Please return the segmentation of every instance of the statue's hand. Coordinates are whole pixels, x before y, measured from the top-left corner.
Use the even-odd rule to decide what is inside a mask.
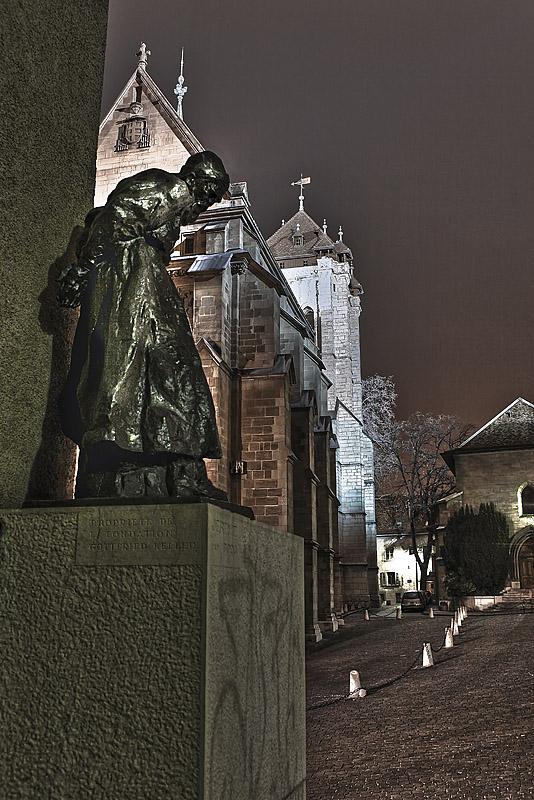
[[[79,306],[88,281],[89,270],[83,270],[78,267],[79,262],[74,264],[70,264],[58,277],[59,290],[57,295],[58,301],[61,306],[73,308]]]

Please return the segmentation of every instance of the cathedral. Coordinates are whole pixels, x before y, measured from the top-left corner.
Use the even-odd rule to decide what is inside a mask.
[[[335,242],[328,236],[326,223],[319,227],[304,210],[301,181],[300,210],[266,241],[252,215],[246,181],[233,182],[221,202],[212,206],[191,225],[183,227],[167,269],[182,298],[214,400],[224,457],[206,462],[210,479],[228,494],[230,502],[251,507],[257,520],[304,537],[305,545],[306,638],[318,642],[325,631],[336,631],[347,609],[378,603],[372,446],[362,426],[359,327],[361,286],[353,274],[353,259],[340,231]],[[171,104],[147,72],[148,51],[142,43],[136,69],[100,125],[94,205],[102,205],[120,179],[154,166],[178,173],[189,156],[205,149],[183,120],[182,103],[185,93],[183,69],[176,88],[177,108]]]

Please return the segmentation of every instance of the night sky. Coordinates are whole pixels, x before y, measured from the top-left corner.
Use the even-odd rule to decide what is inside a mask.
[[[482,425],[519,395],[534,403],[534,353],[531,322],[534,291],[534,2],[528,0],[215,0],[111,0],[102,112],[106,113],[138,63],[135,54],[143,40],[151,51],[147,70],[173,104],[182,45],[185,49],[184,119],[203,145],[221,155],[232,180],[247,180],[253,213],[266,238],[298,209],[298,189],[289,185],[302,174],[313,179],[305,191],[305,209],[320,225],[326,216],[332,239],[341,225],[355,257],[355,271],[365,290],[361,319],[362,374],[393,375],[397,386],[399,418],[417,410],[455,415],[467,422]]]

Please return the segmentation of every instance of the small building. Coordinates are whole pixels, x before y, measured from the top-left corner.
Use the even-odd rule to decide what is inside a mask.
[[[522,398],[518,398],[456,448],[442,454],[444,459],[456,477],[456,491],[438,503],[440,509],[436,563],[438,590],[441,597],[446,596],[445,573],[439,550],[443,542],[443,532],[449,517],[461,507],[469,505],[477,512],[481,503],[491,503],[508,518],[510,537],[510,579],[519,589],[534,590],[534,405]]]
[[[403,592],[410,590],[415,590],[419,588],[420,574],[419,567],[414,553],[411,533],[404,533],[400,531],[377,533],[377,556],[380,605],[395,605],[400,603]],[[427,533],[417,535],[418,554],[422,557],[424,544],[426,543]]]

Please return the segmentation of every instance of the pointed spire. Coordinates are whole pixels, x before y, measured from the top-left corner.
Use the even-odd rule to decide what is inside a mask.
[[[295,182],[290,183],[292,186],[299,185],[301,190],[299,197],[299,211],[304,211],[304,204],[303,185],[311,183],[311,177],[303,178],[301,172],[300,180]]]
[[[338,236],[338,241],[341,242],[343,241],[343,231],[341,226],[339,227]]]
[[[143,42],[141,42],[140,48],[136,55],[138,59],[138,69],[146,69],[148,57],[152,53],[146,48],[146,44]]]
[[[176,87],[175,86],[174,92],[177,97],[177,112],[180,118],[183,119],[182,101],[184,96],[187,91],[187,87],[184,86],[184,76],[183,72],[184,58],[184,49],[182,46],[181,61],[181,70]]]
[[[325,218],[323,221],[323,232],[326,237],[327,234],[327,221]]]

